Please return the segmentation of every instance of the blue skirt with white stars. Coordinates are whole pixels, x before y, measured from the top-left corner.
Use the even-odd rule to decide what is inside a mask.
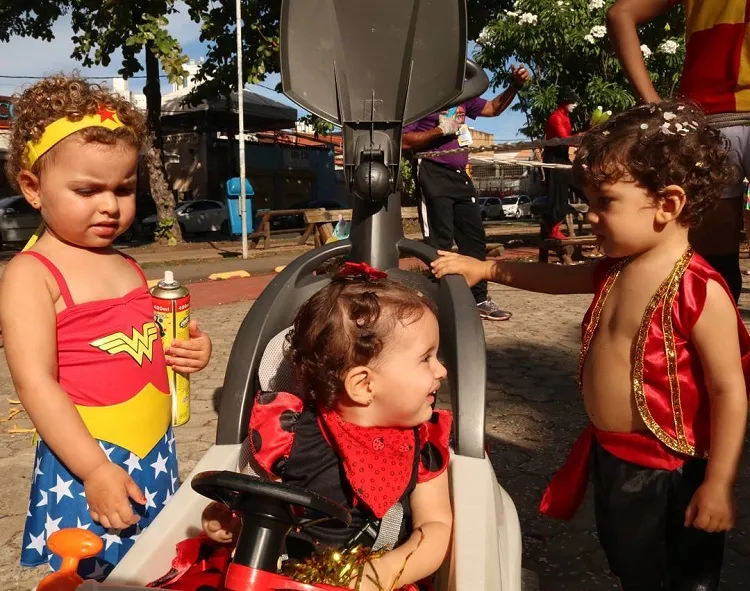
[[[173,432],[171,427],[143,460],[124,448],[106,442],[98,441],[110,460],[127,471],[144,494],[147,500],[144,506],[133,503],[134,510],[141,516],[139,522],[125,530],[106,530],[91,519],[82,482],[73,475],[42,440],[37,445],[34,470],[20,559],[22,566],[33,567],[48,563],[51,570],[57,571],[62,559],[48,551],[46,540],[53,532],[66,528],[83,528],[100,535],[104,543],[103,550],[98,556],[80,562],[78,574],[85,579],[103,580],[126,553],[175,493],[178,485],[178,469]]]

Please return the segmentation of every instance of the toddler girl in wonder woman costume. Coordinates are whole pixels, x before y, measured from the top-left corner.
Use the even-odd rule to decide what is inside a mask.
[[[40,211],[46,230],[30,250],[15,257],[4,272],[0,289],[0,318],[5,340],[5,353],[17,393],[39,434],[21,557],[23,566],[34,566],[48,562],[54,571],[61,561],[45,546],[49,535],[62,528],[84,528],[101,535],[105,547],[99,556],[82,562],[78,573],[85,578],[103,579],[174,494],[178,478],[166,365],[186,374],[204,368],[210,359],[211,341],[192,324],[190,341],[175,344],[165,354],[153,316],[152,302],[143,273],[136,262],[111,247],[115,238],[127,230],[134,218],[138,157],[146,132],[143,117],[128,101],[78,77],[53,76],[39,81],[16,99],[7,175],[32,206]]]

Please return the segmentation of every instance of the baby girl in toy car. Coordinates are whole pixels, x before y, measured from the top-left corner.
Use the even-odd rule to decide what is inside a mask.
[[[321,524],[290,532],[285,549],[290,559],[282,571],[299,580],[364,590],[414,589],[438,570],[450,548],[452,521],[447,472],[452,415],[444,410],[433,410],[436,394],[447,371],[437,358],[439,331],[434,304],[417,292],[386,277],[385,273],[368,267],[349,263],[336,278],[301,307],[287,339],[286,357],[294,369],[298,392],[258,392],[251,414],[248,436],[254,467],[274,479],[312,491],[345,506],[353,516],[349,528]],[[200,555],[205,558],[208,545],[228,558],[240,528],[240,518],[221,503],[211,503],[203,513],[203,527],[210,541],[204,540]],[[316,580],[315,565],[331,547],[352,564],[345,576],[335,580]],[[397,506],[400,530],[394,545],[372,552],[382,519]],[[201,567],[194,563],[180,577],[180,590],[218,580],[207,575],[209,561],[203,560]],[[224,569],[214,561],[215,572]]]

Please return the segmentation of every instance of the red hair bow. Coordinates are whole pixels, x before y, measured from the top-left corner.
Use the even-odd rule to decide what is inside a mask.
[[[387,278],[387,274],[383,271],[373,267],[364,262],[353,262],[349,261],[343,265],[339,273],[340,276],[345,277],[350,276],[365,275],[372,279],[382,279]]]

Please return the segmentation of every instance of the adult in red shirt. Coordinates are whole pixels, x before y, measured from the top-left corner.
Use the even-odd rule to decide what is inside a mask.
[[[547,190],[550,207],[547,213],[542,216],[542,237],[562,240],[566,238],[561,229],[561,224],[570,209],[569,204],[569,191],[572,180],[571,170],[550,168],[545,171]],[[570,115],[577,105],[579,98],[573,90],[565,89],[560,93],[557,109],[549,116],[545,130],[545,139],[564,138],[573,136]],[[543,162],[557,164],[570,164],[569,151],[569,146],[545,147],[543,154]]]
[[[651,81],[642,52],[637,27],[652,20],[676,5],[683,3],[686,17],[686,54],[680,85],[681,94],[696,101],[707,114],[750,112],[750,45],[746,42],[747,18],[750,0],[618,0],[608,11],[607,20],[609,35],[624,70],[638,96],[645,102],[657,102],[661,100]],[[733,296],[738,300],[743,285],[739,262],[740,233],[742,228],[742,213],[743,177],[750,177],[750,126],[738,125],[720,129],[731,145],[730,155],[738,169],[737,182],[726,191],[715,210],[690,237],[691,244],[722,276],[729,286]],[[750,212],[746,212],[746,218],[750,223]]]

